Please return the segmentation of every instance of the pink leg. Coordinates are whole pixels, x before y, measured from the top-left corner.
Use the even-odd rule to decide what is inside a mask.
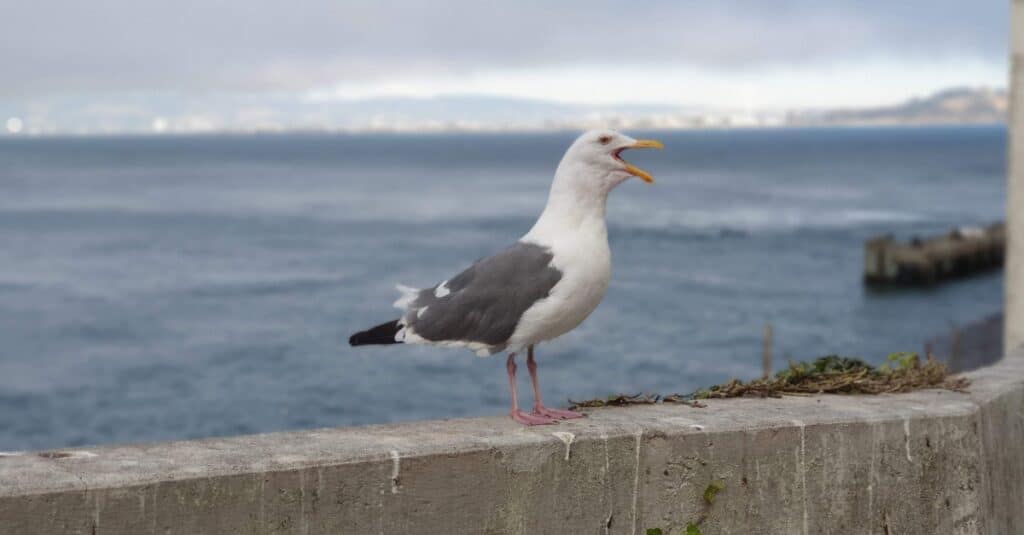
[[[515,374],[517,367],[515,363],[515,353],[510,353],[506,365],[508,374],[511,397],[511,408],[510,415],[513,420],[525,425],[539,425],[557,423],[554,418],[541,415],[527,414],[519,410],[516,385]]]
[[[585,417],[585,415],[569,410],[554,409],[548,408],[543,405],[537,379],[537,367],[534,358],[533,345],[528,347],[528,359],[527,364],[531,379],[534,396],[534,401],[533,414],[558,419],[568,419]]]

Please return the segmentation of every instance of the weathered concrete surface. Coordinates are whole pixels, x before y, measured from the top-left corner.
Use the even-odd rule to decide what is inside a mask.
[[[944,533],[1019,533],[1024,519],[1024,358],[1012,358],[970,374],[974,381],[970,394],[931,390],[902,395],[846,397],[826,396],[773,399],[712,400],[707,408],[659,406],[594,410],[586,420],[528,429],[501,417],[284,433],[182,442],[0,456],[0,533],[332,533],[455,534],[504,533],[643,534],[647,528],[678,529],[705,516],[703,533]],[[701,493],[713,479],[726,484],[713,505],[704,504]]]
[[[1005,266],[1005,314],[1004,347],[1012,349],[1024,344],[1024,0],[1013,0],[1011,4],[1011,39],[1010,92],[1007,199],[1007,254]]]

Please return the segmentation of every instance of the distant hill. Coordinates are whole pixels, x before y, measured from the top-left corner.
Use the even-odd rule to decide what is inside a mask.
[[[684,106],[628,103],[601,105],[576,104],[534,99],[473,95],[450,95],[426,98],[392,97],[357,99],[318,98],[301,95],[239,97],[217,94],[196,97],[170,95],[159,99],[135,96],[113,96],[103,99],[68,96],[53,99],[43,112],[23,114],[0,111],[0,118],[20,115],[24,118],[26,134],[160,134],[164,133],[330,131],[368,132],[527,131],[569,129],[573,130],[607,126],[624,128],[657,127],[669,128],[690,126],[689,117],[701,114],[702,108]],[[0,123],[0,136],[6,133]]]
[[[21,113],[0,111],[0,116],[22,117],[27,135],[68,134],[158,134],[220,132],[277,132],[300,131],[351,132],[472,132],[571,130],[608,127],[626,130],[841,125],[971,124],[1004,122],[1007,111],[1007,91],[981,88],[953,88],[886,107],[806,110],[738,110],[696,105],[627,103],[596,105],[482,95],[450,95],[427,98],[397,97],[344,99],[313,95],[237,96],[212,94],[196,97],[169,95],[159,98],[125,95],[102,98],[66,96],[55,98],[37,111]]]
[[[830,110],[798,111],[787,114],[786,123],[792,125],[873,125],[956,124],[980,124],[1005,122],[1008,106],[1007,92],[1001,89],[960,87],[943,90],[925,97],[913,98],[897,105],[871,108],[851,108]]]

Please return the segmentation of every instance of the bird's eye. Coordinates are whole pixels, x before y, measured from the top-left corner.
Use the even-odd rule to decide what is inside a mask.
[[[601,144],[605,145],[609,143],[611,141],[612,137],[608,135],[602,135],[598,140]]]

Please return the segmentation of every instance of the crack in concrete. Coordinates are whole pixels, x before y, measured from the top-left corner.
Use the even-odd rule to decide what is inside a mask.
[[[391,488],[391,494],[399,494],[400,478],[400,455],[398,451],[394,449],[390,450],[390,454],[392,461]],[[567,457],[568,459],[568,452]]]
[[[867,487],[868,497],[868,519],[874,519],[874,491],[875,469],[877,454],[877,450],[878,440],[877,433],[879,426],[878,422],[871,425],[871,451],[868,470],[868,483]],[[872,526],[873,522],[869,520],[868,528],[869,535],[873,530]]]
[[[260,503],[259,512],[260,524],[261,530],[265,528],[266,524],[265,509],[265,480],[266,474],[256,474],[259,480],[260,496]]]
[[[308,520],[306,516],[305,504],[306,492],[306,485],[305,470],[299,470],[298,473],[300,486],[299,491],[300,515],[301,530],[303,534],[308,535],[309,529]]]
[[[101,500],[101,496],[99,492],[95,492],[93,495],[94,506],[93,515],[93,524],[92,528],[94,533],[98,532],[101,525],[100,523],[100,519],[102,507]]]
[[[155,535],[157,531],[157,518],[158,516],[157,505],[159,482],[153,483],[153,496],[151,502],[152,517],[151,528],[151,533]]]
[[[611,490],[610,486],[607,483],[608,473],[610,469],[610,460],[608,446],[608,437],[607,433],[602,433],[600,436],[603,442],[604,448],[604,454],[605,460],[602,475],[602,484],[606,491],[605,495],[608,501],[608,515],[604,522],[605,530],[605,535],[609,535],[612,522],[614,508],[610,494]]]
[[[635,459],[635,473],[632,506],[633,529],[632,531],[633,535],[636,534],[638,524],[637,507],[639,487],[640,469],[640,451],[643,433],[643,429],[639,429],[635,435],[636,440]]]
[[[910,420],[909,416],[903,419],[903,425],[905,437],[905,450],[907,461],[912,463],[913,459],[911,454],[910,443]]]
[[[805,423],[801,420],[793,419],[792,422],[799,427],[800,433],[800,442],[799,459],[802,494],[802,506],[803,510],[802,515],[802,526],[804,535],[808,535],[809,516],[808,518],[807,499],[806,466],[806,448]]]

